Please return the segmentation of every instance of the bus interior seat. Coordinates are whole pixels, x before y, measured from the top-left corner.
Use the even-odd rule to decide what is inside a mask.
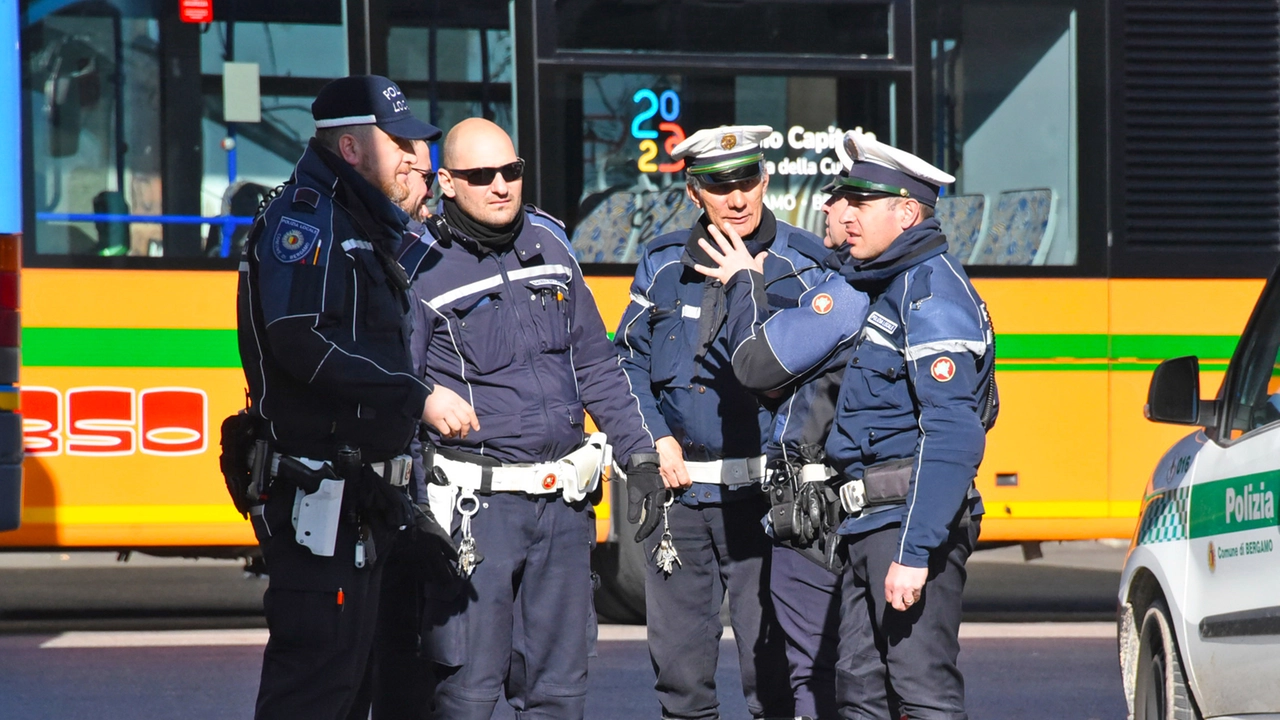
[[[939,196],[935,210],[935,216],[948,240],[950,253],[964,264],[968,264],[972,252],[985,231],[989,218],[990,205],[984,194],[965,194]]]
[[[997,198],[988,229],[970,257],[970,263],[977,265],[1044,265],[1055,229],[1057,193],[1049,188],[1002,191]]]
[[[597,205],[577,225],[572,236],[572,248],[581,263],[633,263],[638,261],[646,241],[666,233],[690,227],[701,211],[689,200],[683,185],[664,190],[636,192],[622,191],[614,193]]]

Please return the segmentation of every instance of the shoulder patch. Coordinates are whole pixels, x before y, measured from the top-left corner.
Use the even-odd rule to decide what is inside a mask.
[[[955,364],[953,360],[947,357],[940,357],[931,364],[930,371],[931,376],[937,381],[943,383],[950,381],[954,375],[956,370]]]
[[[315,250],[319,242],[320,229],[289,217],[281,217],[278,221],[272,244],[273,252],[280,261],[286,263],[292,263],[303,260]]]
[[[317,209],[319,204],[320,196],[319,192],[312,188],[308,187],[299,187],[294,192],[292,201],[295,206],[301,204],[309,206],[313,209]]]
[[[868,317],[867,322],[886,332],[891,334],[895,332],[899,327],[898,323],[891,320],[878,312],[872,312]]]
[[[825,315],[831,311],[834,306],[834,301],[830,294],[824,292],[815,296],[811,302],[811,306],[815,313],[821,315]]]

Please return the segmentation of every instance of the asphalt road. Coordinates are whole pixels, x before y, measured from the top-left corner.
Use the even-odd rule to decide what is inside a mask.
[[[136,720],[227,720],[251,717],[262,645],[100,648],[40,647],[66,636],[17,635],[0,637],[0,716],[10,720],[101,720],[108,717]],[[1092,637],[1059,638],[973,638],[962,640],[961,666],[967,678],[969,716],[986,720],[1119,720],[1126,715],[1115,657],[1115,639]],[[645,644],[635,639],[600,642],[599,656],[591,662],[587,717],[611,720],[648,720],[658,716]],[[718,686],[725,720],[746,718],[731,641],[722,642]],[[501,702],[494,718],[514,719],[511,709]],[[1097,626],[1075,626],[1086,635],[1099,635]],[[131,631],[127,637],[146,643],[148,634]],[[213,637],[243,631],[216,630]],[[103,639],[99,632],[89,634],[90,642]]]
[[[184,719],[251,718],[264,638],[260,601],[266,580],[246,576],[234,562],[153,559],[137,556],[126,565],[102,553],[0,555],[0,717],[5,720],[94,718]],[[1026,563],[1018,547],[980,552],[970,561],[961,661],[967,679],[970,716],[983,719],[1120,720],[1126,709],[1121,693],[1114,635],[1115,592],[1125,549],[1111,544],[1046,544],[1044,559]],[[607,627],[591,667],[588,717],[612,720],[649,719],[658,715],[642,627]],[[718,681],[724,719],[746,718],[731,640],[723,643]],[[177,630],[188,644],[168,647]],[[515,718],[502,702],[496,718]]]

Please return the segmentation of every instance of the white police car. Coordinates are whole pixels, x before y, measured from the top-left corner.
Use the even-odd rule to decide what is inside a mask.
[[[1277,521],[1280,461],[1280,273],[1269,281],[1238,344],[1217,399],[1200,400],[1197,358],[1185,357],[1164,361],[1153,375],[1145,414],[1153,421],[1201,426],[1200,430],[1176,443],[1159,462],[1145,494],[1141,518],[1123,570],[1119,598],[1119,648],[1124,685],[1132,718],[1151,720],[1221,718],[1280,719],[1280,525]]]

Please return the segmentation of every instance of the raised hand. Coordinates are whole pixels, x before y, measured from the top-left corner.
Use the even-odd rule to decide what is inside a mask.
[[[726,285],[730,278],[743,269],[763,274],[764,259],[768,253],[763,252],[753,257],[747,249],[743,240],[731,226],[726,225],[723,231],[713,225],[708,225],[708,231],[718,246],[713,248],[706,239],[699,239],[699,244],[712,260],[716,263],[716,267],[709,267],[695,264],[695,270]]]

